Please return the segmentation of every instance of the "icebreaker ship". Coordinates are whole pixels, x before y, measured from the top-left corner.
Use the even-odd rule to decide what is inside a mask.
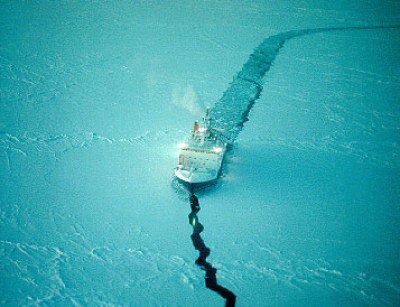
[[[187,142],[178,145],[179,150],[178,157],[178,164],[175,169],[175,175],[177,178],[185,183],[195,185],[209,183],[216,180],[219,176],[227,144],[223,140],[223,136],[222,131],[212,127],[207,113],[206,117],[203,120],[202,126],[199,126],[198,122],[195,122],[192,133]]]

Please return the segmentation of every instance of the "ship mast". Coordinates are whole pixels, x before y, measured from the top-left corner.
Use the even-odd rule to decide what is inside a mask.
[[[203,124],[205,131],[209,128],[211,121],[209,114],[210,112],[210,107],[207,107],[205,115],[203,118]]]

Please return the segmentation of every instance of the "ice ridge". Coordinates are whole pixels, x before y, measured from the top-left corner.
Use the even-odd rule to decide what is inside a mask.
[[[400,25],[382,25],[378,26],[359,26],[305,29],[288,31],[271,36],[267,38],[256,48],[242,68],[237,74],[230,85],[213,107],[209,112],[210,119],[212,123],[212,126],[223,131],[223,135],[227,142],[231,143],[236,139],[244,124],[248,119],[249,112],[256,101],[260,96],[263,89],[263,78],[270,69],[274,61],[279,54],[280,49],[284,47],[285,43],[294,38],[312,34],[336,31],[385,29],[391,29],[400,28]]]

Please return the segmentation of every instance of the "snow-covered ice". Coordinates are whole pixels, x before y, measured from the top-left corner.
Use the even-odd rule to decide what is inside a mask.
[[[400,301],[400,206],[399,201],[400,57],[400,4],[394,1],[234,1],[135,1],[104,2],[2,1],[0,9],[0,305],[45,305],[222,306],[225,301],[221,295],[206,288],[205,277],[215,277],[218,285],[236,296],[236,306],[363,305],[398,305]],[[234,130],[235,141],[225,160],[222,177],[217,184],[197,193],[202,209],[194,216],[191,212],[187,193],[177,185],[173,177],[178,142],[185,138],[194,120],[202,116],[208,104],[225,125]],[[273,36],[284,39],[264,67],[243,66]],[[242,110],[226,102],[229,95],[243,98]],[[199,266],[195,262],[208,248],[211,252]]]

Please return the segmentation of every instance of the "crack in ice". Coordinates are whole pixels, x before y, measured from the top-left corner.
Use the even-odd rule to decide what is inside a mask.
[[[87,148],[96,144],[104,143],[113,144],[147,145],[149,140],[162,138],[171,131],[167,129],[164,130],[152,131],[148,131],[138,136],[129,138],[112,137],[101,135],[95,132],[84,132],[73,134],[65,134],[49,135],[38,133],[38,134],[26,132],[21,135],[15,135],[7,133],[0,133],[0,147],[6,154],[6,159],[9,170],[10,168],[10,160],[9,151],[13,150],[19,153],[25,157],[27,157],[28,153],[19,147],[26,145],[38,145],[46,148],[54,153],[55,160],[59,160],[61,155],[72,149]]]

